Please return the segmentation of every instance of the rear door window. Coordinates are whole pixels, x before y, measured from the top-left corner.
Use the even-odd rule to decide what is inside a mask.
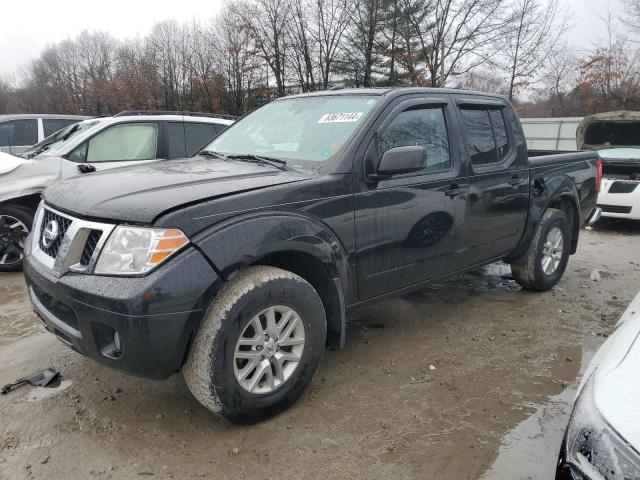
[[[467,141],[467,146],[472,165],[487,165],[501,162],[506,158],[510,150],[508,134],[501,109],[492,109],[474,108],[472,109],[463,109],[462,113]]]
[[[462,109],[462,115],[464,120],[467,140],[467,145],[472,165],[485,165],[497,162],[496,147],[491,122],[488,110],[482,109]]]
[[[187,156],[186,152],[185,137],[185,129],[183,123],[173,122],[169,122],[167,125],[168,159],[183,158]]]
[[[488,111],[492,122],[497,152],[497,160],[502,161],[506,157],[510,150],[508,136],[502,112],[502,110],[496,109]]]
[[[5,122],[0,125],[0,146],[31,146],[38,142],[38,130],[37,119],[24,119],[22,120],[14,120]]]
[[[78,123],[79,120],[54,118],[43,118],[43,130],[45,138],[61,129],[73,124]]]
[[[185,122],[184,126],[186,142],[186,156],[190,157],[211,141],[218,133],[214,124],[205,124]]]

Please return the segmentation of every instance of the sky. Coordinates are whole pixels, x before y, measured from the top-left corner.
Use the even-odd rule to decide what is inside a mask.
[[[0,76],[7,77],[15,74],[49,44],[77,35],[82,30],[105,30],[118,38],[129,38],[146,35],[154,23],[169,18],[187,22],[195,18],[205,20],[216,14],[222,6],[222,0],[65,0],[61,1],[43,0],[3,0],[0,15]],[[559,0],[565,3],[571,13],[570,20],[572,27],[567,39],[574,49],[589,49],[597,39],[597,32],[603,28],[598,15],[606,15],[607,7],[619,14],[621,10],[618,0]]]

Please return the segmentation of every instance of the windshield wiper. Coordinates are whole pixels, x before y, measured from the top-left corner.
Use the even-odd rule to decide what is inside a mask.
[[[79,123],[76,123],[76,124],[72,126],[70,130],[64,134],[64,136],[59,140],[63,141],[67,140],[79,127]]]
[[[281,170],[287,170],[287,162],[281,159],[270,157],[259,156],[254,154],[238,154],[236,155],[228,155],[227,158],[242,161],[259,164],[262,165],[267,164],[275,167]]]
[[[29,159],[33,158],[48,149],[50,144],[45,144],[47,145],[44,145],[35,151],[25,156],[24,157],[24,158]]]
[[[228,160],[228,157],[218,152],[210,150],[203,150],[198,153],[198,155],[216,157],[223,160]]]

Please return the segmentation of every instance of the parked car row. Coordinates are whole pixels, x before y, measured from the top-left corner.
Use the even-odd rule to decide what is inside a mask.
[[[234,121],[229,117],[187,114],[182,112],[168,113],[141,111],[127,111],[112,117],[87,119],[64,128],[24,151],[18,156],[0,153],[0,272],[21,269],[23,255],[24,239],[30,230],[38,203],[45,188],[58,180],[96,171],[145,163],[160,159],[170,159],[190,157]]]

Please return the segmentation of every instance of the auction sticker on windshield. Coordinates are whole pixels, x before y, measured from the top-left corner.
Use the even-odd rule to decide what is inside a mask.
[[[340,123],[357,122],[364,114],[364,112],[354,112],[350,113],[332,113],[323,115],[318,121],[319,124],[326,123]]]

